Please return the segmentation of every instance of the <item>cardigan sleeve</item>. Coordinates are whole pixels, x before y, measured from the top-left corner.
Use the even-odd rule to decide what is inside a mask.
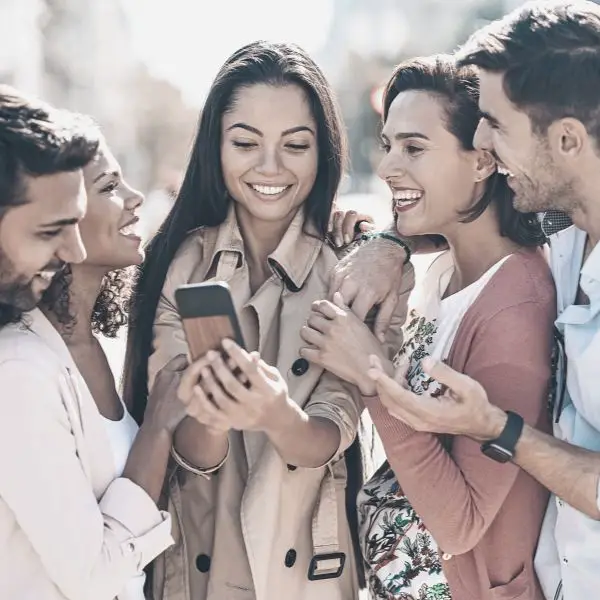
[[[503,464],[492,461],[482,454],[478,443],[461,436],[454,438],[451,455],[444,449],[436,435],[415,431],[389,414],[377,398],[366,402],[383,443],[390,464],[404,492],[443,551],[452,554],[467,553],[478,544],[497,515],[516,480],[518,467],[511,463]],[[539,302],[528,301],[504,309],[488,320],[474,336],[464,372],[482,385],[487,392],[490,401],[503,409],[518,412],[529,425],[538,426],[546,422],[550,369],[552,309]]]
[[[78,455],[74,435],[63,402],[69,401],[61,391],[60,374],[55,377],[38,369],[29,361],[15,359],[0,363],[0,379],[3,391],[0,401],[0,453],[4,458],[0,467],[0,498],[9,508],[16,522],[39,557],[48,577],[67,600],[103,600],[116,597],[141,570],[172,543],[170,516],[160,511],[144,490],[129,479],[117,478],[111,482],[101,498],[97,499]]]

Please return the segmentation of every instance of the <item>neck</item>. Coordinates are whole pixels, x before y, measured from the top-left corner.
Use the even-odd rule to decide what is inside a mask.
[[[83,265],[71,265],[72,280],[69,286],[69,313],[74,319],[73,323],[66,325],[59,322],[55,313],[44,306],[42,310],[64,339],[67,345],[71,346],[94,343],[95,339],[91,324],[93,308],[100,292],[105,269]]]
[[[455,270],[448,290],[448,294],[456,293],[475,282],[490,268],[502,258],[520,249],[519,245],[507,238],[500,235],[497,213],[490,207],[477,219],[470,223],[463,223],[457,224],[454,230],[445,235],[452,253]]]
[[[268,256],[276,250],[291,223],[296,215],[295,211],[280,221],[276,222],[271,222],[257,219],[245,210],[236,206],[236,215],[241,234],[244,241],[245,254],[250,268],[268,268]]]

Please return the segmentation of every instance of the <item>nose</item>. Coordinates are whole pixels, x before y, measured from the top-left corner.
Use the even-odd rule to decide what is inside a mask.
[[[125,206],[126,210],[133,212],[142,205],[145,199],[142,193],[136,189],[128,186],[128,193],[125,202]]]
[[[61,245],[57,250],[56,255],[61,261],[68,263],[80,263],[84,261],[87,255],[80,233],[79,224],[66,228]]]
[[[279,155],[277,149],[265,149],[261,156],[260,164],[256,168],[257,172],[265,176],[274,176],[280,173],[281,165]]]
[[[389,152],[383,156],[378,166],[376,171],[379,178],[385,181],[392,176],[397,177],[405,175],[405,170],[402,165],[400,160],[395,156],[393,152]]]
[[[492,151],[493,149],[491,131],[491,129],[485,118],[481,118],[478,124],[478,126],[474,135],[473,145],[476,149]]]

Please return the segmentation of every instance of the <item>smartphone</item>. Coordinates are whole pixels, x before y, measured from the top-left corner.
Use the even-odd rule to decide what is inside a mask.
[[[222,352],[221,342],[226,338],[233,339],[240,347],[245,348],[244,341],[229,287],[226,282],[208,282],[179,286],[175,291],[175,299],[182,323],[192,360],[196,360],[211,350]]]

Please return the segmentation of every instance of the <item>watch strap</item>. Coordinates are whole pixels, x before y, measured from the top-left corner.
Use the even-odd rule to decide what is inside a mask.
[[[507,417],[507,421],[503,430],[499,436],[494,440],[485,443],[484,446],[488,446],[491,444],[498,446],[514,455],[515,447],[522,433],[524,422],[523,418],[517,413],[510,411],[506,411]]]

